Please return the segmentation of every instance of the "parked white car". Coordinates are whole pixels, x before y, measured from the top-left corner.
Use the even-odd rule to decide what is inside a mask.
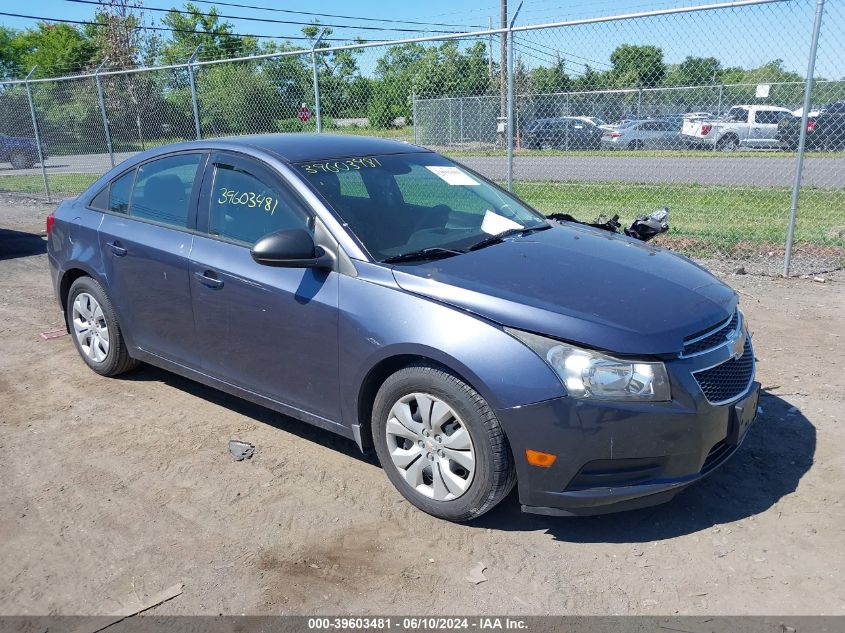
[[[678,123],[670,120],[658,119],[651,119],[639,121],[633,121],[619,127],[608,129],[604,129],[601,144],[603,149],[627,149],[631,150],[648,149],[677,149],[681,146],[681,142]]]
[[[682,128],[682,139],[686,145],[701,146],[727,151],[732,151],[740,147],[759,148],[776,148],[781,146],[777,136],[778,123],[785,117],[791,117],[792,113],[787,108],[765,105],[739,105],[732,107],[722,118],[685,119]]]

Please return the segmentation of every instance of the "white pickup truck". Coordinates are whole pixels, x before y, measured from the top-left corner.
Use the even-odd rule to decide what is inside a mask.
[[[778,123],[784,118],[793,116],[787,108],[763,105],[738,105],[731,108],[726,114],[719,118],[691,120],[685,119],[682,128],[682,141],[689,146],[703,146],[725,151],[733,151],[740,147],[759,148],[775,148],[781,145],[777,138]]]

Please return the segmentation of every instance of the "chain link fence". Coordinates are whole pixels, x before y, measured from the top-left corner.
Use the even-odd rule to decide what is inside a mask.
[[[52,197],[77,194],[114,164],[150,147],[189,139],[263,133],[322,132],[386,136],[427,146],[444,153],[511,189],[542,212],[565,212],[585,221],[619,214],[624,222],[663,206],[671,207],[670,232],[660,237],[661,244],[708,263],[767,274],[813,274],[845,266],[845,5],[841,0],[745,0],[710,5],[416,39],[289,51],[237,60],[187,61],[182,65],[127,71],[100,70],[81,76],[0,83],[0,190]]]

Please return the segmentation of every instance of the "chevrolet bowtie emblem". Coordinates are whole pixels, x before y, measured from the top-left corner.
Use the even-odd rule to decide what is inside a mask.
[[[727,339],[730,344],[731,350],[731,358],[738,359],[743,355],[746,336],[746,332],[743,328],[742,330],[733,332],[727,335]]]

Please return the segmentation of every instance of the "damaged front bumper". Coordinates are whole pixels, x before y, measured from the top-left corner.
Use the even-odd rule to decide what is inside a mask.
[[[565,397],[496,412],[508,436],[517,466],[519,496],[523,511],[551,515],[592,515],[652,506],[669,500],[682,490],[715,470],[736,452],[756,416],[760,385],[751,378],[744,389],[728,402],[713,404],[707,400],[694,375],[708,365],[706,357],[669,362],[673,401],[654,403],[643,402],[629,403],[581,400]],[[558,456],[550,467],[531,466],[525,459],[526,449],[550,453]]]

